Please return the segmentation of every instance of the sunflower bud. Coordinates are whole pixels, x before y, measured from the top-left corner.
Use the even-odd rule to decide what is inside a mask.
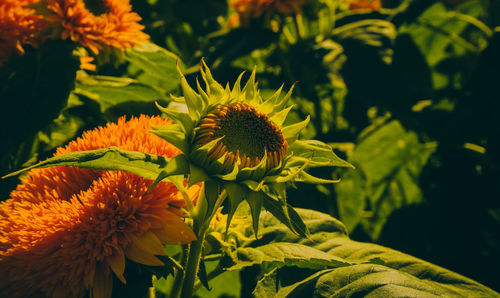
[[[267,115],[258,111],[250,105],[245,103],[230,104],[220,105],[213,109],[208,115],[201,119],[196,129],[196,133],[193,146],[199,148],[213,141],[216,141],[212,148],[208,150],[205,158],[212,164],[222,161],[218,168],[222,168],[223,173],[229,173],[238,161],[239,169],[256,167],[265,160],[264,164],[266,172],[271,169],[277,168],[282,163],[287,150],[288,145],[280,129],[269,119]]]

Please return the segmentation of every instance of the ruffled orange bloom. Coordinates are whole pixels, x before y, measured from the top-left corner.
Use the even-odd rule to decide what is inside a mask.
[[[379,10],[381,7],[381,0],[355,0],[349,2],[349,8],[350,10],[357,9],[362,9]]]
[[[28,7],[28,5],[33,5],[39,2],[39,0],[2,0],[0,3],[0,66],[2,66],[10,56],[16,52],[23,53],[24,51],[22,44],[28,44],[36,46],[41,39],[41,34],[46,28],[49,22],[41,16],[35,14],[36,10],[32,8]]]
[[[148,193],[152,181],[127,172],[117,171],[98,171],[63,166],[31,170],[12,194],[10,199],[0,204],[0,283],[0,293],[6,297],[29,297],[36,296],[59,297],[81,297],[89,290],[92,297],[107,297],[111,295],[113,274],[124,283],[125,258],[146,265],[159,266],[164,264],[154,255],[164,255],[163,244],[185,244],[195,240],[195,235],[182,218],[183,214],[178,207],[184,207],[184,201],[173,184],[169,182],[161,182]],[[82,137],[57,150],[57,155],[69,152],[116,146],[126,150],[131,150],[171,157],[180,153],[177,148],[147,131],[150,123],[157,125],[169,125],[170,121],[142,116],[126,121],[122,117],[117,124],[112,124],[84,133]],[[199,186],[195,185],[187,192],[194,198],[199,191]]]
[[[247,20],[253,18],[257,18],[263,15],[269,15],[277,11],[278,13],[288,14],[296,12],[300,12],[302,7],[308,0],[233,0],[231,5],[238,13],[242,19]]]
[[[46,0],[48,4],[48,9],[56,14],[52,17],[54,21],[59,22],[63,28],[62,36],[63,40],[68,38],[88,48],[97,54],[104,46],[110,46],[119,49],[130,48],[138,43],[148,39],[148,35],[142,32],[144,26],[138,23],[142,19],[139,15],[131,11],[132,8],[128,0],[99,0],[87,1],[93,4],[92,7],[87,7],[83,0]]]

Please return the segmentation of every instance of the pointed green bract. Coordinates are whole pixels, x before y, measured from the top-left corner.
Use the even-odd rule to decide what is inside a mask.
[[[167,126],[152,126],[152,132],[156,135],[170,143],[179,149],[186,154],[190,152],[189,145],[186,141],[185,133],[181,125],[177,124]]]
[[[248,203],[250,207],[251,211],[253,226],[255,237],[258,238],[259,220],[260,214],[262,207],[265,194],[262,192],[250,191],[246,197],[245,198],[245,199]]]
[[[304,121],[287,126],[282,128],[282,133],[289,145],[293,144],[298,138],[300,133],[308,124],[310,120],[310,116],[308,116]]]

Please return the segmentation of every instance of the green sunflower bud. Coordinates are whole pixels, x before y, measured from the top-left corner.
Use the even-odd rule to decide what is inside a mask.
[[[291,229],[303,236],[307,236],[307,228],[292,207],[286,203],[286,184],[301,182],[317,184],[324,183],[335,183],[340,180],[321,179],[306,173],[307,168],[322,166],[352,166],[335,155],[329,146],[319,141],[309,140],[299,140],[299,135],[309,122],[309,117],[301,122],[285,126],[285,120],[292,107],[286,107],[293,88],[284,96],[280,96],[282,88],[269,98],[265,100],[261,98],[255,79],[255,68],[242,90],[239,84],[243,74],[239,76],[233,88],[227,86],[223,88],[213,77],[203,59],[200,71],[205,85],[205,89],[197,82],[198,93],[192,89],[180,70],[183,97],[173,97],[175,101],[185,102],[188,111],[185,113],[160,107],[163,112],[177,123],[168,127],[153,127],[154,133],[178,147],[185,154],[178,158],[181,169],[170,170],[173,174],[185,170],[185,174],[190,174],[189,186],[202,180],[212,186],[205,188],[204,195],[206,202],[197,214],[201,222],[205,218],[211,218],[222,202],[217,198],[228,198],[228,225],[240,202],[246,201],[250,207],[256,235],[261,208],[265,208]],[[158,181],[168,176],[165,170]]]

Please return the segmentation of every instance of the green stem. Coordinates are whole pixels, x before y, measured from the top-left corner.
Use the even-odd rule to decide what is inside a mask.
[[[199,266],[203,246],[203,242],[205,238],[206,229],[204,229],[201,227],[198,233],[198,240],[191,243],[185,277],[182,288],[182,292],[181,297],[184,298],[191,298],[194,293],[194,285],[196,278]]]
[[[224,189],[215,202],[212,213],[206,218],[204,214],[195,214],[201,218],[194,218],[193,229],[198,238],[197,241],[193,241],[190,246],[189,255],[185,272],[181,296],[183,298],[191,298],[194,293],[194,287],[199,267],[205,236],[209,226],[218,209],[226,197],[226,192]],[[199,200],[205,200],[204,194],[200,194]],[[199,204],[204,204],[200,201]]]
[[[178,298],[180,295],[185,274],[184,270],[180,269],[177,269],[176,272],[172,289],[171,288],[170,296],[168,297],[174,298]],[[181,264],[183,267],[186,265],[188,257],[189,249],[188,245],[182,245],[182,249]]]

